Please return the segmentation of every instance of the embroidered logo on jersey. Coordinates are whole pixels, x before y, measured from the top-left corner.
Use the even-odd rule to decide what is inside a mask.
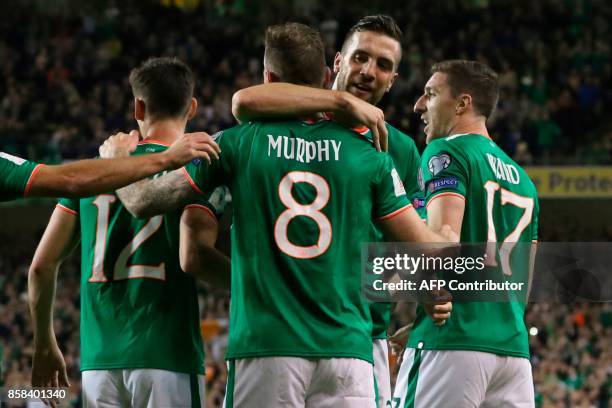
[[[412,204],[415,210],[416,209],[417,209],[425,207],[425,199],[416,197],[412,199]]]
[[[429,183],[429,192],[432,193],[441,189],[448,188],[457,188],[459,181],[456,177],[447,177],[435,180],[434,180]]]
[[[425,190],[425,186],[422,168],[420,167],[419,166],[417,177],[417,182],[420,190],[423,191]]]
[[[438,174],[445,169],[449,167],[452,161],[451,157],[448,153],[443,153],[438,155],[432,156],[429,160],[428,165],[428,169],[432,174],[434,176]]]
[[[391,172],[394,188],[394,192],[396,197],[399,197],[403,195],[407,195],[403,184],[396,169],[394,167]]]

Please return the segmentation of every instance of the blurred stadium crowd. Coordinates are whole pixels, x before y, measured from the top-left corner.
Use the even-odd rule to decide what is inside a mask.
[[[112,6],[82,8],[78,13],[32,12],[31,3],[4,5],[0,18],[0,150],[45,162],[96,156],[99,144],[113,132],[135,128],[127,79],[130,69],[149,56],[173,55],[187,62],[198,76],[196,95],[201,106],[189,129],[215,131],[235,124],[229,108],[233,91],[261,81],[262,32],[266,24],[293,19],[319,27],[327,43],[330,64],[348,26],[367,13],[386,12],[394,16],[404,30],[404,54],[398,79],[383,104],[388,121],[414,137],[422,148],[424,142],[420,122],[412,110],[433,62],[451,57],[485,60],[500,73],[502,92],[498,109],[488,128],[501,146],[521,164],[610,164],[612,160],[612,30],[612,3],[605,0],[543,0],[539,2],[479,0],[433,2],[418,0],[407,6],[403,3],[383,2],[332,4],[314,1],[287,3],[273,0],[264,7],[252,1],[192,2],[196,9],[185,11],[156,2],[125,2]],[[612,304],[531,304],[526,317],[528,327],[537,327],[538,333],[530,338],[537,401],[540,407],[608,407],[612,390]],[[37,240],[32,237],[17,238],[0,235],[0,352],[2,364],[0,379],[6,386],[29,383],[32,348],[32,335],[26,303],[27,271]],[[201,288],[202,331],[205,337],[208,381],[207,400],[210,407],[221,406],[226,374],[223,358],[227,336],[229,297]],[[62,267],[56,303],[56,332],[67,362],[75,396],[79,390],[79,260],[76,254]],[[597,237],[588,236],[571,226],[560,226],[552,231],[543,231],[543,241],[612,240],[612,227]],[[408,322],[412,314],[403,308],[396,314],[395,327]]]
[[[50,161],[94,156],[101,141],[114,131],[134,128],[127,81],[129,70],[149,56],[174,55],[188,63],[198,75],[197,97],[201,108],[189,128],[213,131],[235,124],[229,108],[233,91],[262,81],[263,28],[270,23],[294,19],[319,27],[327,44],[329,64],[348,27],[363,15],[374,12],[387,12],[395,17],[404,31],[404,54],[397,81],[383,104],[389,122],[411,135],[421,135],[419,118],[412,113],[413,105],[423,88],[431,63],[452,57],[484,60],[500,73],[502,91],[498,112],[488,126],[498,143],[520,163],[610,163],[612,147],[612,89],[611,32],[612,4],[605,0],[544,0],[539,2],[499,0],[451,0],[442,2],[414,1],[408,6],[393,1],[343,4],[313,0],[298,3],[274,1],[268,6],[245,0],[206,2],[192,10],[184,11],[155,2],[120,2],[115,6],[97,7],[84,5],[78,13],[32,12],[31,2],[5,5],[0,20],[0,133],[2,149],[34,159]]]

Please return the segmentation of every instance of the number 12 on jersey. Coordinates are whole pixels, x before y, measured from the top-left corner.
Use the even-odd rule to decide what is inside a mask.
[[[121,251],[113,268],[113,281],[119,280],[139,278],[150,278],[154,279],[165,280],[165,264],[153,265],[128,265],[128,260],[153,234],[159,230],[163,222],[163,216],[159,215],[149,219],[147,223],[136,233],[131,241]],[[92,202],[97,208],[97,216],[93,263],[92,272],[89,282],[107,282],[107,278],[104,274],[104,267],[110,210],[111,204],[115,202],[117,198],[113,195],[100,195]]]

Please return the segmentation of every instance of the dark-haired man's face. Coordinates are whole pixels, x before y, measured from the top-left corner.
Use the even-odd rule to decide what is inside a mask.
[[[423,95],[421,95],[415,104],[414,108],[414,112],[421,114],[421,118],[425,125],[424,131],[426,135],[426,142],[428,143],[434,139],[450,135],[457,120],[456,112],[457,98],[453,98],[446,73],[436,72],[430,77],[425,86]]]
[[[398,41],[386,35],[374,32],[365,31],[353,33],[342,51],[336,55],[334,63],[334,71],[337,75],[334,89],[346,91],[374,105],[378,103],[386,92],[390,89],[397,75],[396,71],[401,57],[401,47]]]

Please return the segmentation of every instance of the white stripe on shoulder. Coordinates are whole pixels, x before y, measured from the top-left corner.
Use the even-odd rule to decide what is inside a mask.
[[[19,166],[26,162],[26,160],[22,158],[18,157],[2,152],[0,152],[0,158],[2,158],[10,161]]]
[[[459,134],[451,135],[445,138],[446,141],[449,141],[459,137],[468,135],[470,133],[466,133],[464,134]]]

